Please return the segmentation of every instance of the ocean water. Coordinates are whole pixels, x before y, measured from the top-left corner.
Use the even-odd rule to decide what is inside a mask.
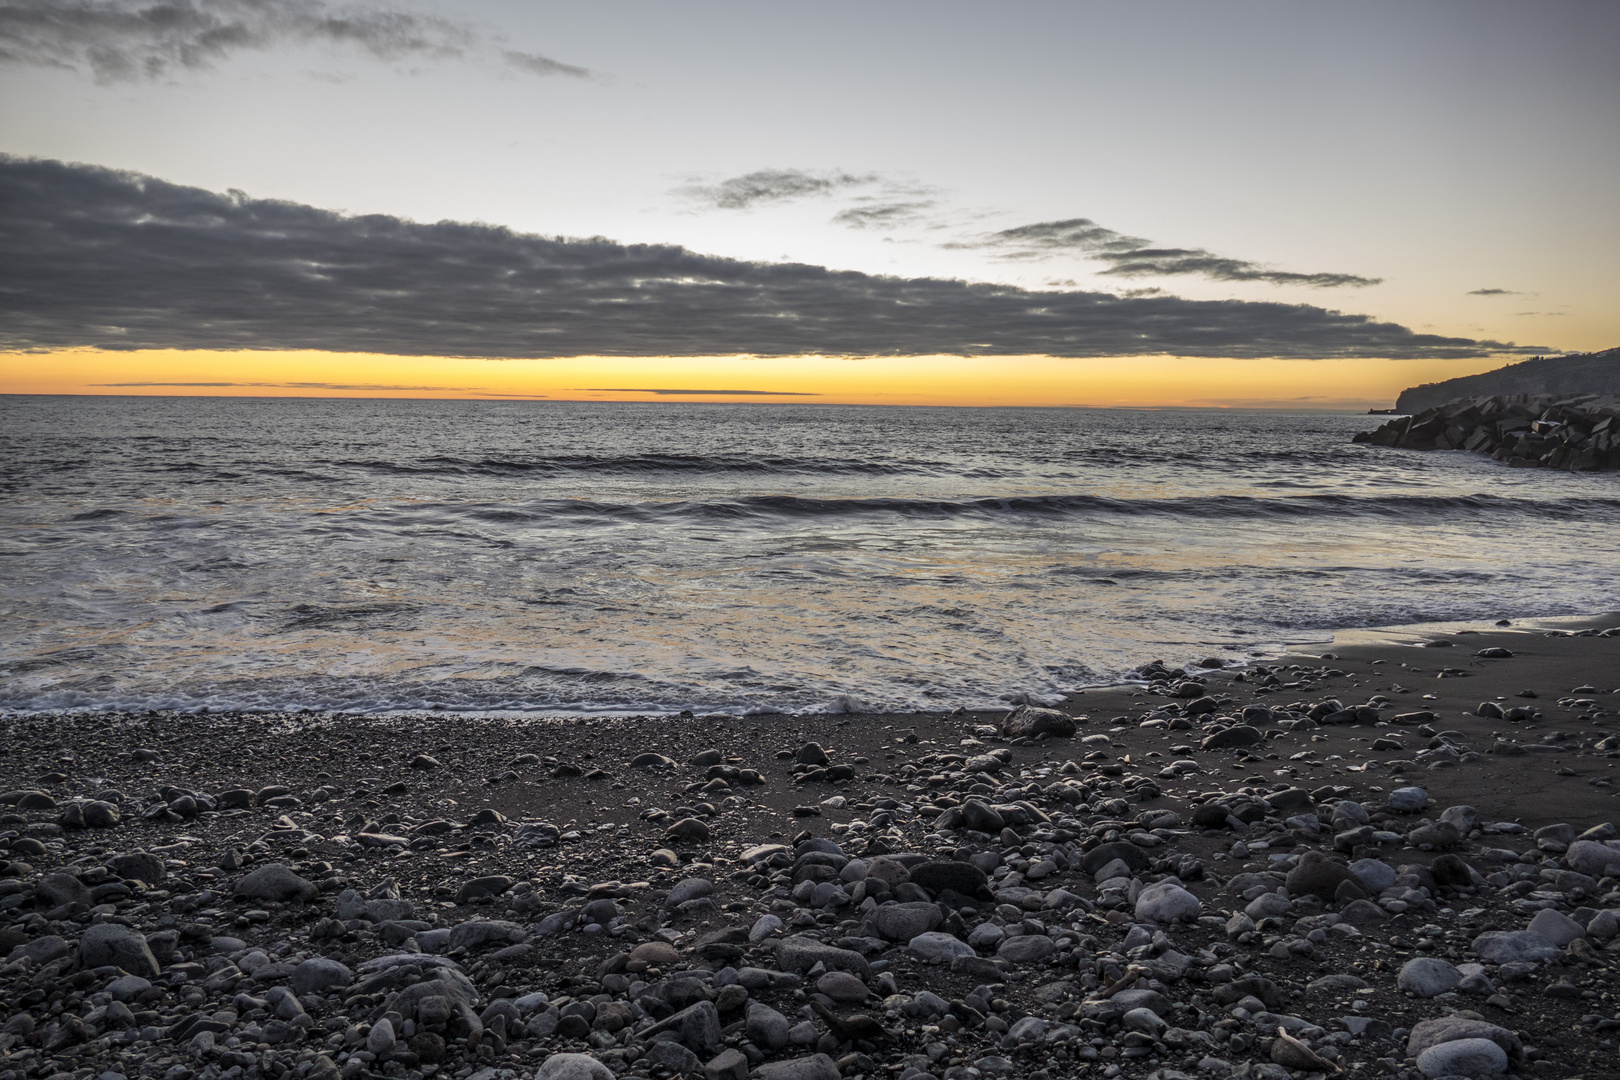
[[[1464,453],[1414,453],[1350,444],[1373,417],[1316,413],[521,402],[5,397],[0,410],[0,710],[78,708],[533,712],[898,710],[1007,705],[1114,680],[1144,661],[1251,656],[1351,627],[1591,613],[1620,606],[1620,479],[1513,469]]]

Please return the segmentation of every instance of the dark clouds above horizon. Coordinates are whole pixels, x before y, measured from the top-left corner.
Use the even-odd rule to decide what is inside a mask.
[[[100,167],[0,157],[0,348],[300,349],[501,359],[577,356],[990,355],[1117,356],[1462,358],[1534,349],[1415,332],[1403,326],[1308,305],[1044,291],[943,279],[886,277],[801,264],[769,264],[702,255],[680,247],[526,235],[477,223],[420,224],[384,215],[348,216],[294,203],[212,192]]]
[[[236,53],[309,43],[357,49],[379,60],[445,60],[490,51],[514,69],[537,75],[590,78],[592,71],[538,54],[499,47],[467,26],[442,18],[368,4],[336,5],[317,0],[0,0],[0,64],[23,64],[61,68],[92,75],[99,83],[163,79],[183,70],[204,70]]]
[[[1084,217],[1059,221],[1043,222],[1002,230],[978,240],[949,243],[946,247],[989,248],[1010,259],[1039,259],[1067,253],[1108,264],[1101,274],[1127,278],[1190,275],[1226,282],[1263,282],[1278,285],[1298,285],[1319,288],[1373,286],[1383,280],[1347,273],[1324,272],[1306,273],[1269,269],[1251,261],[1221,256],[1206,250],[1155,246],[1151,241],[1119,233]]]

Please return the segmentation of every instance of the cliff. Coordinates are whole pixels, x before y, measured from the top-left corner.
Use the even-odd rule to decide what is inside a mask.
[[[1553,357],[1540,357],[1487,372],[1409,388],[1399,395],[1395,410],[1398,414],[1412,414],[1462,398],[1516,395],[1551,395],[1559,398],[1590,394],[1620,394],[1620,347],[1600,352]]]

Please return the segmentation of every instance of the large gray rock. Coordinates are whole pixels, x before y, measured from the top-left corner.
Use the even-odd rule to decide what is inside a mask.
[[[64,872],[57,872],[43,876],[35,886],[36,899],[40,906],[48,908],[56,908],[72,903],[77,903],[89,906],[92,898],[89,888],[73,874]]]
[[[90,927],[81,938],[79,960],[82,967],[91,968],[110,966],[121,968],[131,974],[150,979],[156,978],[162,971],[144,936],[132,928],[116,923],[102,923]]]
[[[700,1070],[702,1065],[700,1058],[685,1046],[674,1040],[662,1039],[653,1041],[642,1058],[638,1062],[644,1062],[650,1067],[660,1067],[676,1074],[693,1074]]]
[[[1447,1042],[1431,1047],[1417,1057],[1418,1070],[1427,1078],[1455,1077],[1482,1078],[1500,1075],[1506,1072],[1509,1063],[1507,1054],[1493,1041],[1481,1038],[1471,1038]]]
[[[1205,751],[1252,746],[1264,742],[1264,734],[1254,727],[1245,724],[1235,726],[1213,733],[1202,740],[1201,749]]]
[[[496,944],[505,944],[522,941],[526,935],[521,926],[512,922],[501,920],[469,920],[452,928],[448,942],[450,949],[464,948],[470,951]]]
[[[1492,1040],[1512,1057],[1517,1058],[1522,1054],[1523,1046],[1518,1036],[1509,1030],[1482,1020],[1475,1020],[1451,1016],[1417,1022],[1409,1033],[1406,1051],[1408,1057],[1418,1057],[1429,1048],[1447,1042],[1465,1039],[1482,1038]]]
[[[841,949],[802,935],[797,935],[780,940],[775,948],[780,970],[791,972],[804,972],[819,962],[831,970],[843,970],[852,972],[864,979],[870,975],[870,966],[864,957],[850,950]]]
[[[932,903],[920,902],[886,904],[878,907],[872,914],[872,923],[879,935],[890,941],[903,942],[934,929],[944,920],[938,906]]]
[[[748,1038],[761,1048],[771,1052],[787,1046],[791,1024],[783,1014],[763,1003],[756,1002],[749,1005],[746,1013],[745,1032]]]
[[[682,1009],[653,1026],[646,1034],[649,1038],[664,1032],[673,1033],[678,1041],[696,1054],[708,1058],[721,1047],[722,1035],[718,1012],[713,1002],[704,1000]]]
[[[1201,911],[1201,902],[1191,893],[1172,881],[1162,881],[1141,890],[1135,906],[1135,916],[1139,921],[1161,923],[1184,921],[1197,918]]]
[[[908,948],[926,962],[933,963],[949,963],[960,957],[971,957],[976,954],[973,946],[950,934],[937,931],[933,931],[913,937],[907,944]]]
[[[1397,981],[1399,988],[1423,998],[1431,998],[1456,988],[1463,978],[1462,974],[1456,967],[1445,960],[1433,957],[1417,957],[1407,962],[1400,970]]]
[[[1543,909],[1536,914],[1527,927],[1529,931],[1541,934],[1555,946],[1562,947],[1577,939],[1585,936],[1585,930],[1580,924],[1567,916],[1553,909]]]
[[[841,1075],[837,1064],[828,1055],[819,1053],[811,1056],[766,1063],[757,1067],[754,1074],[760,1080],[840,1080]]]
[[[715,888],[714,883],[708,879],[698,878],[690,878],[677,883],[670,891],[665,901],[666,908],[673,908],[688,901],[711,895]]]
[[[290,985],[296,994],[301,995],[312,993],[323,994],[335,988],[346,988],[354,982],[353,972],[343,963],[324,957],[313,957],[300,962],[290,976]]]
[[[1010,963],[1018,964],[1039,962],[1052,956],[1056,950],[1056,943],[1046,934],[1027,934],[1008,938],[1002,941],[997,950],[998,957]]]
[[[1620,871],[1620,851],[1598,841],[1577,839],[1570,844],[1564,855],[1565,864],[1571,869],[1593,877],[1610,876]]]
[[[1380,859],[1364,858],[1350,863],[1349,868],[1351,872],[1360,883],[1370,894],[1375,895],[1392,886],[1397,876],[1396,869]]]
[[[235,895],[263,901],[282,902],[298,899],[309,900],[318,894],[317,886],[292,872],[286,865],[279,863],[270,863],[253,870],[237,881],[233,890]]]
[[[149,885],[156,885],[165,879],[167,872],[163,861],[157,856],[142,850],[138,850],[111,856],[104,862],[108,869],[122,878],[130,880],[138,880]]]
[[[605,1064],[588,1054],[574,1053],[551,1054],[542,1064],[535,1075],[535,1080],[615,1080],[614,1074]]]
[[[1002,733],[1010,737],[1034,737],[1042,734],[1054,737],[1072,736],[1076,729],[1076,719],[1060,710],[1022,705],[1012,711],[1002,721]]]
[[[1404,813],[1415,813],[1422,810],[1427,805],[1429,798],[1428,792],[1423,787],[1409,786],[1396,789],[1389,793],[1387,803],[1391,810]]]
[[[1504,931],[1488,931],[1475,938],[1471,946],[1481,958],[1490,963],[1501,964],[1513,962],[1544,962],[1560,955],[1558,948],[1540,933],[1527,930],[1514,932]]]
[[[937,898],[940,892],[948,889],[964,896],[974,897],[988,888],[988,878],[984,871],[968,862],[940,860],[922,863],[909,870],[909,880]]]

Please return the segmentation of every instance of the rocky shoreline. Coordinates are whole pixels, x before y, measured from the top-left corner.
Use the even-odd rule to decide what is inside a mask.
[[[1144,667],[1142,685],[1084,692],[1057,710],[864,716],[494,721],[451,716],[64,714],[4,718],[0,760],[0,1080],[443,1078],[497,1080],[942,1078],[1609,1076],[1617,1071],[1620,845],[1614,814],[1620,639],[1608,618],[1577,635],[1494,631],[1343,649],[1250,666]]]
[[[1491,397],[1458,399],[1386,422],[1373,431],[1357,433],[1351,441],[1379,446],[1423,450],[1466,450],[1487,455],[1515,467],[1548,467],[1573,471],[1620,470],[1620,398],[1608,394],[1561,397],[1550,395],[1506,395]]]

